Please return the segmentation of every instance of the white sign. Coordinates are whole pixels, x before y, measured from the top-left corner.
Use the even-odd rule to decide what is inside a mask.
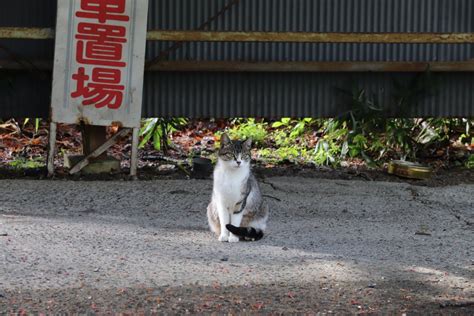
[[[83,122],[87,124],[105,126],[116,124],[125,127],[139,127],[141,115],[148,4],[148,0],[58,0],[55,52],[52,97],[52,121],[59,123],[76,123]]]

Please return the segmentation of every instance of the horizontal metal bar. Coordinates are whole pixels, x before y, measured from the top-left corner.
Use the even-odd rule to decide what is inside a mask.
[[[455,44],[474,43],[474,33],[315,33],[293,32],[222,32],[192,31],[175,31],[153,30],[147,32],[147,40],[152,41],[174,41],[178,42],[182,41],[189,42],[197,41],[218,42],[302,42],[325,43],[409,43]],[[47,28],[0,27],[0,39],[54,39],[54,30]]]
[[[162,61],[150,67],[147,71],[180,72],[422,72],[428,70],[435,72],[474,72],[474,60],[469,61],[457,62],[351,62],[333,62],[273,61],[269,62],[249,61]],[[9,70],[19,70],[26,68],[14,61],[8,60],[0,60],[0,69]],[[51,70],[53,66],[53,61],[31,61],[31,66],[38,70]]]
[[[448,43],[453,44],[474,43],[474,33],[315,33],[293,32],[216,32],[194,31],[166,31],[159,30],[155,31],[148,31],[147,36],[147,40],[152,41],[184,41],[191,42],[195,41],[216,42],[284,42],[329,43],[412,43],[410,44],[421,43],[444,44]]]
[[[474,61],[462,62],[362,62],[303,62],[299,61],[285,62],[278,61],[268,62],[253,62],[231,61],[162,61],[150,67],[149,71],[188,72],[422,72],[428,70],[435,72],[474,72]]]
[[[37,40],[54,39],[55,31],[51,28],[38,28],[16,27],[0,27],[0,39],[32,39]]]

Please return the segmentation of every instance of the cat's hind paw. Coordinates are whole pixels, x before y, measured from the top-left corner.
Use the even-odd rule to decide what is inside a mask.
[[[229,241],[231,243],[239,242],[239,237],[232,234],[230,234],[228,242]]]

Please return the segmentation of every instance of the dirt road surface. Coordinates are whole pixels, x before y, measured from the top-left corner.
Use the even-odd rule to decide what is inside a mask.
[[[296,177],[272,177],[261,185],[272,211],[267,234],[260,242],[220,243],[207,229],[205,211],[212,188],[211,180],[127,181],[52,181],[0,180],[0,314],[11,312],[70,312],[75,313],[141,312],[163,314],[204,313],[270,313],[347,314],[364,313],[406,315],[447,314],[472,315],[474,311],[474,185],[467,184],[432,188],[399,183],[300,178]]]

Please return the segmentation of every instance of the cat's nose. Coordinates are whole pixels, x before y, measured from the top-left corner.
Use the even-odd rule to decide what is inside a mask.
[[[239,165],[240,167],[241,161],[236,161],[237,165]]]

